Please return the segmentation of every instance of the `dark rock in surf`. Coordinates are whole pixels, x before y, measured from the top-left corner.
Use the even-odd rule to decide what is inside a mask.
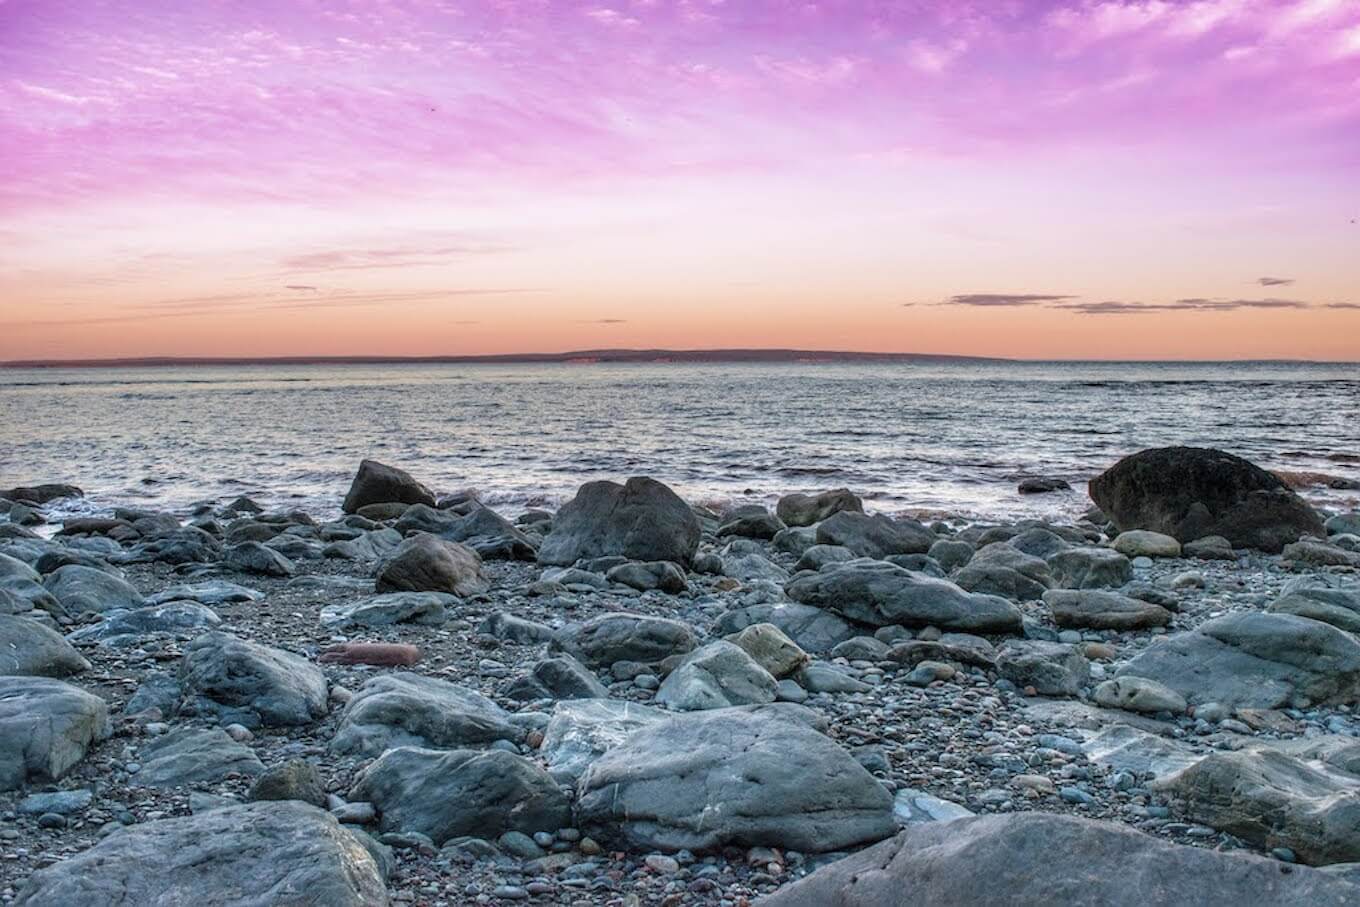
[[[365,459],[361,464],[341,507],[345,513],[356,513],[361,507],[371,504],[386,503],[424,504],[433,507],[437,501],[431,491],[402,469]]]

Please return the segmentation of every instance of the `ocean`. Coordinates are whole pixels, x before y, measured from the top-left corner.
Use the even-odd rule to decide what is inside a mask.
[[[406,468],[439,493],[475,489],[483,501],[513,516],[521,507],[560,505],[585,480],[645,474],[663,480],[693,502],[719,505],[736,501],[771,503],[784,493],[846,486],[862,495],[871,511],[975,517],[1073,517],[1086,507],[1085,481],[1124,455],[1149,447],[1178,444],[1219,447],[1270,468],[1360,480],[1360,365],[1267,363],[962,363],[263,365],[0,370],[0,487],[39,482],[73,482],[86,490],[86,500],[58,505],[68,512],[102,513],[115,504],[184,511],[197,502],[251,495],[262,503],[334,516],[360,459],[369,457]],[[1061,476],[1074,486],[1071,492],[1021,497],[1016,482],[1029,475]],[[1325,507],[1354,507],[1360,492],[1313,486],[1302,493]]]

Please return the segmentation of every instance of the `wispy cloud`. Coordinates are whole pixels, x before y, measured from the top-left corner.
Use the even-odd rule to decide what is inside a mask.
[[[1166,303],[1150,303],[1115,301],[1066,303],[1055,307],[1081,314],[1094,315],[1145,314],[1161,312],[1222,312],[1246,309],[1307,309],[1312,307],[1310,303],[1297,300],[1273,299],[1230,299],[1184,298]]]
[[[1295,282],[1294,278],[1266,277],[1259,277],[1256,282],[1260,285],[1265,287],[1293,285]]]
[[[433,246],[416,245],[378,248],[354,248],[325,250],[291,255],[280,261],[280,267],[289,272],[350,271],[390,268],[409,268],[440,265],[460,258],[503,253],[516,248],[506,243],[477,239],[468,240]]]
[[[577,323],[586,324],[610,325],[627,323],[627,319],[617,318],[602,318],[600,319],[587,319],[578,321]]]
[[[1076,298],[1075,296],[1058,294],[1017,294],[995,293],[971,293],[951,296],[935,305],[983,307],[1009,307],[1043,305]]]

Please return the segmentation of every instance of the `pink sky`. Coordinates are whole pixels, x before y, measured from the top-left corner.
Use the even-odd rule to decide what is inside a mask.
[[[767,0],[486,0],[259,0],[0,0],[0,359],[173,355],[448,354],[610,347],[802,347],[1072,358],[1360,357],[1360,0],[1022,0],[793,3]]]

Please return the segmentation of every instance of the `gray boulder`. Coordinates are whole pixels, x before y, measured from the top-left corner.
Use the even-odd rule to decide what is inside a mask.
[[[406,539],[380,566],[377,577],[376,588],[378,592],[441,592],[459,596],[468,596],[483,593],[490,587],[483,573],[481,558],[477,553],[459,543],[447,541],[431,534],[421,533]]]
[[[389,503],[424,504],[433,507],[436,502],[433,494],[404,470],[366,459],[361,461],[358,471],[342,504],[344,513],[356,513],[360,508],[370,504]]]
[[[628,739],[637,729],[668,719],[669,712],[631,702],[600,699],[558,701],[545,729],[538,755],[546,762],[549,773],[573,782],[601,755]]]
[[[1090,679],[1090,667],[1088,660],[1072,645],[1036,640],[1014,640],[1006,643],[1000,650],[997,657],[997,666],[999,675],[1022,688],[1032,687],[1039,696],[1075,696]]]
[[[1113,592],[1094,590],[1050,590],[1043,595],[1043,600],[1050,609],[1057,625],[1063,628],[1127,631],[1166,626],[1172,619],[1171,612],[1157,604]]]
[[[560,509],[553,521],[551,530],[539,549],[538,561],[546,565],[570,565],[581,559],[615,555],[641,561],[670,561],[686,566],[691,563],[698,546],[701,530],[696,515],[670,488],[652,478],[634,477],[621,484],[605,481],[588,482],[580,487],[575,498]]]
[[[777,501],[776,510],[777,517],[790,527],[801,527],[812,526],[840,512],[863,512],[862,500],[847,489],[843,488],[821,492],[813,495],[797,493],[786,495]]]
[[[60,680],[40,677],[3,676],[0,680],[0,791],[19,788],[28,778],[57,780],[84,757],[88,748],[112,734],[105,700]]]
[[[924,576],[887,563],[864,559],[833,565],[817,573],[797,576],[785,587],[787,595],[796,601],[835,612],[853,621],[874,626],[898,625],[912,627],[932,625],[940,628],[977,632],[1009,632],[1021,629],[1022,615],[1014,604],[1000,597],[967,592],[949,581]]]
[[[550,775],[525,757],[502,751],[441,750],[401,747],[387,751],[359,775],[350,793],[350,800],[372,802],[379,811],[382,830],[423,833],[439,844],[464,834],[493,839],[510,830],[528,834],[572,826],[570,803]]]
[[[219,716],[223,723],[238,722],[248,727],[306,725],[327,713],[328,690],[325,678],[320,669],[301,656],[214,631],[199,637],[186,646],[179,670],[179,679],[185,698],[182,711]]]
[[[1360,698],[1360,640],[1326,623],[1286,614],[1241,612],[1209,620],[1193,632],[1177,634],[1144,650],[1119,671],[1120,676],[1131,675],[1153,679],[1183,695],[1192,704],[1218,702],[1228,708],[1275,708],[1353,702]]]
[[[1060,588],[1075,589],[1117,588],[1132,580],[1132,566],[1130,560],[1120,553],[1107,548],[1091,547],[1078,547],[1061,551],[1049,556],[1047,560],[1056,586]]]
[[[220,729],[179,728],[143,744],[138,754],[142,768],[133,778],[133,783],[144,786],[166,788],[202,783],[215,784],[233,774],[252,776],[262,774],[264,767],[251,748],[235,741]]]
[[[473,550],[486,559],[534,560],[536,556],[536,545],[530,537],[512,523],[489,508],[478,506],[466,515],[462,515],[417,504],[407,509],[394,525],[399,533],[426,532],[437,535],[446,540],[460,543]]]
[[[849,549],[859,557],[877,559],[893,555],[926,553],[936,540],[935,535],[919,523],[905,520],[895,521],[884,515],[871,515],[843,510],[817,524],[817,544],[838,545]]]
[[[892,796],[846,751],[804,723],[801,712],[773,705],[752,709],[720,709],[691,713],[644,726],[596,759],[580,780],[576,824],[598,841],[623,849],[710,850],[726,845],[785,847],[811,853],[836,850],[883,838],[893,832]]]
[[[937,907],[1096,905],[1103,907],[1145,907],[1149,905],[1233,905],[1237,907],[1342,907],[1356,902],[1360,888],[1337,876],[1247,854],[1227,853],[1166,842],[1119,824],[1048,813],[1012,813],[929,823],[908,828],[893,839],[826,866],[763,900],[760,907],[899,907],[910,904]]]
[[[225,567],[241,572],[266,576],[285,577],[294,575],[297,571],[296,565],[289,558],[279,551],[257,541],[245,541],[227,548],[223,553],[222,562]]]
[[[955,570],[964,566],[971,560],[975,553],[974,546],[966,541],[948,538],[942,538],[932,544],[927,554],[937,562],[946,572]]]
[[[150,606],[128,611],[121,610],[106,612],[103,620],[83,627],[67,636],[71,641],[119,647],[139,644],[158,634],[193,635],[220,625],[221,619],[212,609],[194,602],[181,601]]]
[[[611,612],[594,617],[582,623],[569,625],[559,630],[552,647],[568,652],[591,668],[607,667],[618,661],[631,661],[643,663],[655,663],[673,655],[683,654],[695,649],[695,636],[689,626],[676,620],[622,612]]]
[[[610,692],[591,671],[570,655],[562,654],[556,657],[542,660],[532,666],[529,673],[512,683],[506,694],[511,698],[522,701],[538,699],[561,699],[574,700],[600,698],[608,698]]]
[[[760,505],[749,505],[739,507],[725,515],[716,532],[717,537],[721,538],[731,536],[755,539],[771,540],[781,531],[787,528],[783,521]]]
[[[77,615],[86,612],[102,612],[120,609],[132,609],[142,607],[145,603],[142,595],[127,581],[102,570],[82,565],[71,564],[59,568],[44,579],[43,585],[60,603],[68,614]]]
[[[999,596],[1015,601],[1029,601],[1041,598],[1049,587],[1012,568],[1000,564],[976,562],[976,557],[973,562],[966,564],[954,575],[953,580],[960,588],[970,592]]]
[[[1184,714],[1187,707],[1186,699],[1179,693],[1155,681],[1131,675],[1127,675],[1105,681],[1097,686],[1093,692],[1093,699],[1098,705],[1108,708],[1117,708],[1135,712],[1148,713],[1168,712],[1174,715]]]
[[[319,616],[322,625],[331,629],[342,629],[350,627],[371,627],[388,626],[399,623],[412,623],[428,626],[439,626],[448,620],[448,608],[457,604],[459,598],[444,592],[396,592],[354,602],[324,606]]]
[[[1313,574],[1295,578],[1286,583],[1279,597],[1269,607],[1270,611],[1322,621],[1352,633],[1360,633],[1360,581],[1334,574]]]
[[[709,643],[689,654],[663,681],[655,696],[656,703],[680,711],[691,711],[774,702],[778,682],[742,648],[723,639]]]
[[[291,759],[273,766],[258,776],[247,793],[249,801],[279,801],[294,800],[325,808],[328,800],[324,782],[315,764],[302,759]]]
[[[127,905],[192,905],[196,907],[276,907],[280,905],[325,905],[329,907],[384,907],[390,903],[380,869],[358,833],[350,832],[324,811],[296,801],[230,806],[188,816],[143,822],[117,831],[82,853],[34,873],[18,895],[17,907],[123,907]]]
[[[829,564],[842,563],[855,559],[855,554],[848,549],[840,546],[818,544],[810,546],[801,553],[794,567],[795,572],[806,570],[816,571]]]
[[[27,618],[0,613],[0,675],[12,675],[66,677],[89,669],[90,664],[66,639],[48,627]]]
[[[858,635],[861,631],[836,614],[814,606],[795,603],[753,605],[723,613],[715,624],[714,632],[725,635],[734,634],[750,626],[766,623],[776,626],[806,652],[817,654],[828,652],[837,645]]]
[[[1333,566],[1360,567],[1360,552],[1353,551],[1335,544],[1309,539],[1304,539],[1284,546],[1283,555],[1286,560],[1316,566]]]
[[[606,575],[608,581],[622,584],[641,591],[658,590],[670,594],[676,594],[686,590],[687,582],[684,571],[676,564],[664,561],[642,562],[631,561],[611,568]]]
[[[1263,748],[1214,753],[1154,784],[1154,788],[1174,796],[1189,819],[1236,836],[1263,849],[1287,846],[1304,863],[1315,865],[1360,860],[1360,777],[1325,769],[1270,749]]]
[[[377,676],[364,684],[345,707],[331,745],[336,753],[375,756],[392,747],[453,748],[488,745],[498,740],[521,741],[525,732],[509,721],[510,716],[492,701],[475,692],[440,679],[407,673],[396,673]]]

